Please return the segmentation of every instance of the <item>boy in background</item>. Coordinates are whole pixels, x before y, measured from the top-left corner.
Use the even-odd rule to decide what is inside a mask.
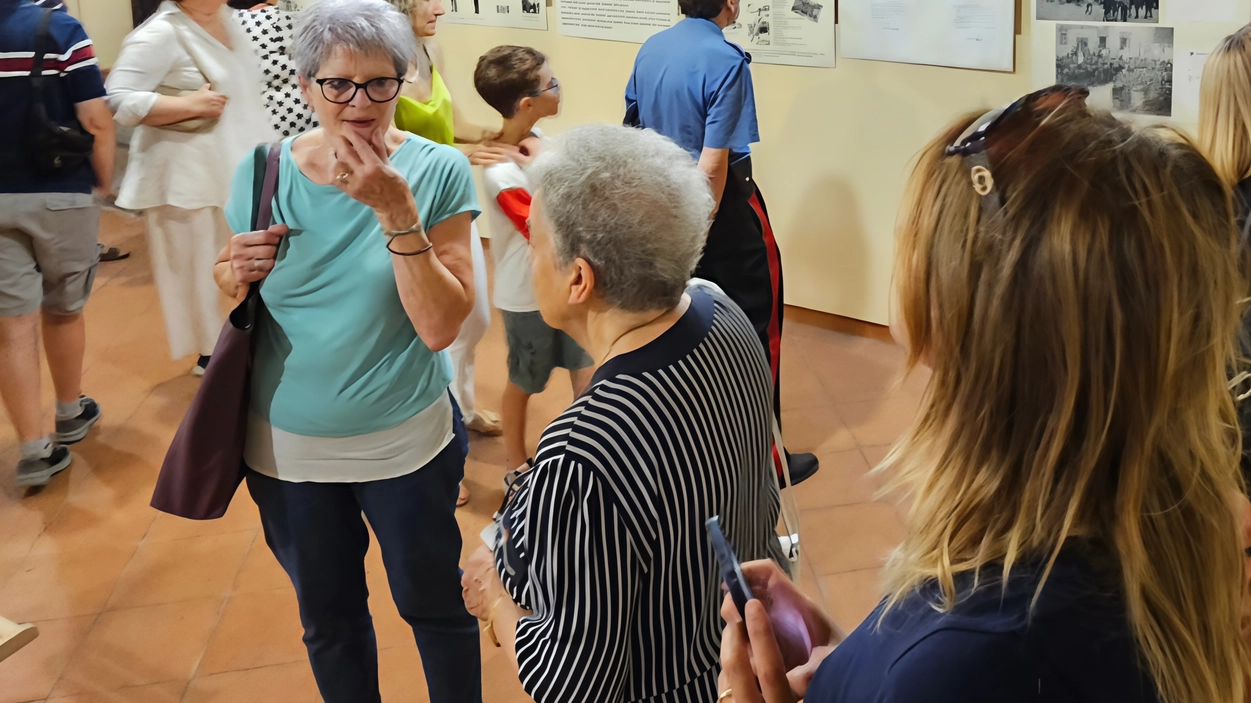
[[[531,465],[526,443],[527,408],[531,396],[544,390],[554,368],[569,369],[574,396],[582,394],[591,379],[593,361],[568,335],[547,325],[538,310],[532,280],[528,222],[531,198],[530,187],[521,166],[511,161],[486,167],[483,176],[492,237],[490,249],[495,263],[494,304],[503,315],[508,351],[509,381],[502,396],[501,421],[508,468],[523,471]],[[560,85],[544,55],[533,48],[500,45],[480,58],[473,77],[478,94],[505,119],[498,142],[524,147],[522,143],[543,137],[534,127],[539,120],[559,114],[561,99]]]

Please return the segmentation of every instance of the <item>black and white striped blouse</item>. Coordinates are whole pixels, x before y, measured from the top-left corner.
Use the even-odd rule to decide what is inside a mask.
[[[771,381],[762,350],[748,318],[720,290],[693,284],[689,309],[674,326],[649,345],[612,359],[597,371],[590,389],[544,431],[533,469],[523,474],[502,517],[496,563],[507,589],[519,605],[534,612],[518,624],[516,641],[522,685],[537,703],[615,702],[700,703],[715,701],[722,625],[720,577],[703,523],[716,514],[741,561],[769,558],[784,562],[775,534],[779,506],[771,459]]]

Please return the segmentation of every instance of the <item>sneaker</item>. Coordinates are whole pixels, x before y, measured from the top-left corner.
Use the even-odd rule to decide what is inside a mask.
[[[196,365],[192,370],[192,374],[197,377],[203,377],[210,362],[211,356],[200,355]]]
[[[89,397],[83,396],[81,400],[82,409],[78,416],[68,419],[56,421],[56,431],[52,438],[54,442],[63,445],[70,445],[81,441],[85,438],[89,431],[99,420],[102,414],[99,404]]]
[[[67,447],[54,444],[48,457],[27,459],[19,461],[16,471],[16,487],[38,487],[47,485],[55,475],[69,466],[72,460],[72,455]]]
[[[819,470],[819,461],[815,455],[810,453],[804,453],[790,454],[788,451],[788,461],[790,472],[791,485],[797,485],[811,477]]]

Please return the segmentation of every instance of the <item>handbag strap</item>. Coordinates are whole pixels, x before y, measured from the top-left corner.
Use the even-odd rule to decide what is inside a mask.
[[[252,232],[267,229],[273,224],[273,202],[276,195],[282,150],[282,141],[257,146],[254,152],[254,174],[253,185]],[[264,279],[249,285],[244,301],[231,313],[231,321],[238,329],[250,329],[254,320],[255,302]]]
[[[275,142],[266,146],[267,152],[264,175],[261,189],[259,195],[259,204],[257,208],[254,231],[262,229],[268,229],[273,223],[273,201],[276,194],[282,150],[283,146],[281,142]]]

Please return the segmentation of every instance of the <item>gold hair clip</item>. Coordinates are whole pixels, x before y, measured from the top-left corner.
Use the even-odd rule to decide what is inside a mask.
[[[986,196],[991,192],[994,186],[994,180],[990,170],[980,165],[971,168],[971,175],[974,191],[981,196]]]

